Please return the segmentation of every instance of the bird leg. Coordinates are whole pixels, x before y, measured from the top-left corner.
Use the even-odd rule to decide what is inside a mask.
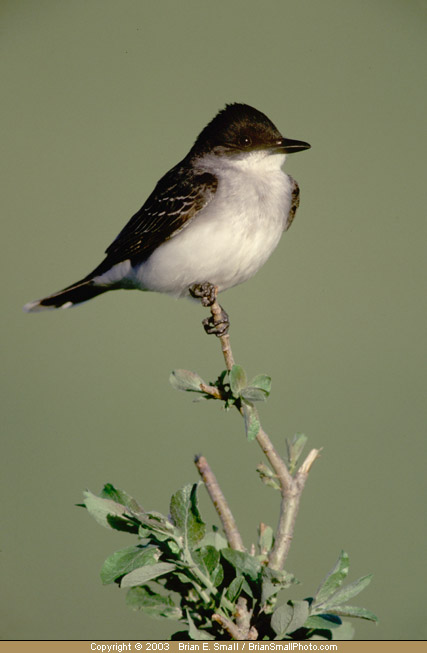
[[[203,306],[211,308],[211,317],[207,318],[202,321],[206,333],[215,335],[219,337],[223,336],[228,333],[228,331],[230,324],[228,315],[224,309],[218,304],[217,299],[218,288],[210,282],[205,282],[201,284],[195,284],[189,288],[190,295],[196,299],[200,299]]]

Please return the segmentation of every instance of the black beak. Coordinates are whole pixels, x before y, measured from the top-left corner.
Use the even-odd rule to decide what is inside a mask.
[[[282,139],[277,140],[273,146],[273,151],[278,152],[288,153],[292,153],[308,149],[312,146],[306,142],[297,140],[293,140],[285,138],[280,138]]]

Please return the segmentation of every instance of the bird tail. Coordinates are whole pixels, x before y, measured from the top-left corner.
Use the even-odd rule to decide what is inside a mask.
[[[27,303],[24,307],[24,311],[29,312],[35,312],[50,309],[61,308],[65,309],[87,301],[100,294],[112,289],[111,286],[103,286],[97,285],[92,278],[86,278],[60,291],[42,299]]]

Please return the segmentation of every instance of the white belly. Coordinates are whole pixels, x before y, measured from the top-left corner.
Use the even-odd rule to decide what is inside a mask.
[[[177,296],[187,295],[189,286],[207,281],[217,285],[220,291],[241,283],[253,276],[266,261],[277,245],[282,234],[291,203],[291,185],[288,177],[280,168],[280,161],[276,161],[274,169],[263,175],[251,174],[246,170],[230,170],[219,179],[218,189],[212,201],[182,231],[159,247],[134,273],[133,281],[140,289],[164,292]],[[269,159],[281,159],[278,155]]]

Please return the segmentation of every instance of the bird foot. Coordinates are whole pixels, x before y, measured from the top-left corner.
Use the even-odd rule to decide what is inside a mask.
[[[205,318],[202,322],[204,328],[207,334],[213,334],[219,337],[226,335],[228,332],[230,325],[229,317],[225,310],[219,305],[220,311],[218,314],[212,315],[209,318]]]
[[[224,309],[217,303],[217,299],[218,287],[208,281],[200,284],[195,284],[189,288],[190,295],[194,298],[200,299],[203,306],[211,308],[211,317],[204,319],[202,323],[206,333],[215,335],[220,337],[228,333],[230,323],[228,315]]]
[[[213,305],[216,300],[218,290],[216,286],[209,282],[205,282],[200,284],[195,284],[189,288],[190,295],[194,298],[199,299],[204,307],[209,307]]]

